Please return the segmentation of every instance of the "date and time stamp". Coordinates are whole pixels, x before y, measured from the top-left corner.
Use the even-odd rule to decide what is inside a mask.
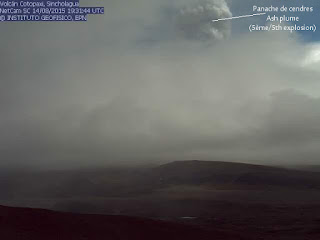
[[[104,7],[81,7],[79,1],[80,0],[68,0],[62,1],[58,0],[44,1],[27,1],[23,0],[15,1],[6,1],[0,0],[0,21],[4,22],[6,21],[10,22],[11,21],[87,21],[88,15],[104,14]]]

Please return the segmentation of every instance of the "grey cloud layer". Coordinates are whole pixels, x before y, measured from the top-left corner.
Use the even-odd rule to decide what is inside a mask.
[[[135,162],[158,160],[188,159],[192,158],[254,161],[265,160],[297,161],[303,159],[316,159],[319,155],[318,144],[320,131],[317,125],[319,121],[319,72],[302,67],[299,59],[304,57],[305,44],[282,34],[254,34],[217,43],[209,47],[202,43],[174,37],[177,18],[165,19],[166,14],[176,17],[177,9],[199,9],[193,5],[186,8],[179,2],[172,5],[172,12],[167,10],[170,5],[152,1],[138,0],[145,5],[143,9],[128,1],[111,1],[106,3],[113,12],[106,14],[105,21],[97,20],[97,15],[83,25],[61,25],[53,24],[2,26],[7,33],[6,37],[1,38],[2,53],[6,58],[1,65],[0,114],[0,154],[3,164],[25,164],[51,166],[72,166],[115,163],[129,161]],[[192,36],[206,36],[207,28],[200,28]],[[198,26],[195,15],[187,13],[185,17]],[[146,37],[160,28],[163,36]],[[160,26],[171,21],[172,30]],[[156,44],[150,44],[148,39],[157,39]],[[199,17],[210,15],[207,10]],[[4,42],[11,43],[5,48]],[[227,25],[220,29],[228,29]]]

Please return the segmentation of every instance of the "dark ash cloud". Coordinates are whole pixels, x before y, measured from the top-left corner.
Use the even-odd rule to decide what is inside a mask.
[[[232,16],[232,14],[225,0],[198,0],[185,6],[180,9],[178,14],[176,18],[176,22],[178,30],[180,34],[188,39],[199,40],[221,40],[225,39],[229,37],[231,33],[231,21],[226,21],[212,22],[212,20],[224,18],[228,18]]]

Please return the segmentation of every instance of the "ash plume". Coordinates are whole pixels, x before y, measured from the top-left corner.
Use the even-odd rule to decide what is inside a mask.
[[[215,19],[226,18],[232,17],[232,14],[226,1],[224,0],[199,0],[195,2],[190,4],[184,4],[180,9],[178,15],[176,19],[176,26],[179,34],[184,37],[191,40],[201,40],[205,41],[214,40],[222,40],[228,38],[231,32],[231,25],[230,21],[211,22]]]

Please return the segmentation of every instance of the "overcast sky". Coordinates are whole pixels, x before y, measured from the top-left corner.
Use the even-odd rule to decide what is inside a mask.
[[[88,6],[105,6],[105,15],[90,16],[86,23],[1,23],[0,49],[1,53],[0,124],[0,150],[1,164],[15,166],[25,165],[55,167],[147,162],[193,159],[239,161],[258,163],[318,163],[320,154],[320,46],[318,34],[302,33],[268,32],[250,33],[247,28],[250,23],[263,23],[264,19],[260,17],[212,23],[211,19],[252,13],[252,4],[263,2],[251,0],[235,1],[213,0],[108,0],[80,2]],[[310,14],[303,19],[307,22],[319,24],[315,15]],[[319,2],[310,0],[307,5],[319,7]],[[306,4],[305,1],[290,1],[291,5]],[[280,1],[266,1],[278,6]]]

